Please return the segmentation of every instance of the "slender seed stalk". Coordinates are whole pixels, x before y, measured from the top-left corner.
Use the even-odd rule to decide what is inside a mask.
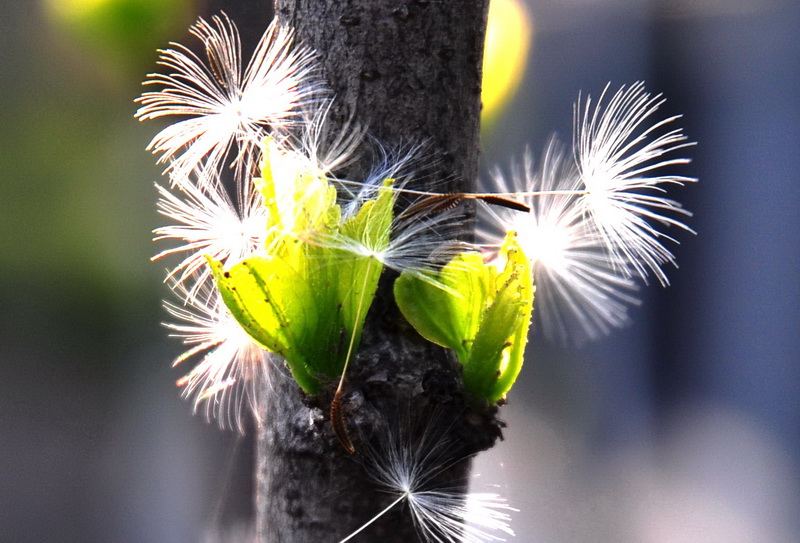
[[[355,324],[352,330],[347,352],[340,379],[330,407],[330,417],[333,430],[339,440],[345,449],[352,455],[356,450],[347,432],[341,409],[341,396],[345,377],[354,349],[356,330]],[[370,277],[372,267],[374,259],[370,257],[362,286],[354,322],[357,325],[361,318],[368,278]]]
[[[440,192],[419,190],[402,187],[387,187],[387,189],[400,193],[413,196],[431,197],[435,198],[442,197],[459,197],[465,199],[471,199],[488,200],[492,203],[503,206],[498,200],[510,200],[521,197],[533,197],[559,195],[574,196],[582,196],[589,194],[590,190],[564,189],[517,191],[477,192]],[[344,185],[363,186],[362,182],[337,179],[336,183]],[[510,201],[506,206],[516,210],[516,205],[528,207],[521,202],[515,201]]]
[[[345,543],[360,533],[384,515],[403,500],[407,498],[409,494],[408,492],[401,495],[385,508],[364,524],[354,532],[347,536],[347,537],[343,539],[338,543]]]

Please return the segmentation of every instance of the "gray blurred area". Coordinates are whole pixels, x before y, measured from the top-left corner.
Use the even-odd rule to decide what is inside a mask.
[[[701,180],[674,195],[696,214],[688,222],[699,234],[674,233],[682,244],[674,248],[680,268],[667,271],[673,285],[664,290],[653,284],[643,290],[643,304],[632,311],[633,325],[604,339],[570,350],[532,335],[526,365],[504,411],[509,423],[506,441],[478,460],[482,483],[498,483],[520,512],[514,525],[522,542],[798,542],[800,431],[800,231],[800,5],[792,1],[719,0],[673,1],[528,1],[535,27],[534,50],[521,92],[484,147],[487,164],[506,164],[509,151],[519,155],[528,143],[537,157],[553,130],[567,143],[571,139],[572,104],[579,91],[597,96],[609,80],[613,88],[642,79],[651,93],[665,93],[663,116],[685,114],[679,122],[697,146],[686,150],[694,162],[680,172]]]
[[[189,369],[169,367],[182,348],[159,323],[165,318],[160,299],[168,294],[161,282],[164,264],[149,262],[155,251],[150,230],[161,223],[154,206],[160,171],[144,148],[158,127],[141,125],[132,118],[142,77],[155,68],[156,48],[183,38],[194,14],[158,27],[146,19],[147,12],[126,8],[108,16],[111,37],[82,31],[52,12],[52,2],[3,1],[0,22],[1,55],[0,162],[0,356],[3,377],[0,381],[0,542],[147,542],[196,541],[220,510],[219,490],[227,483],[227,461],[235,451],[236,438],[191,415],[191,405],[181,400],[175,381]]]
[[[630,327],[579,348],[568,348],[533,334],[526,366],[505,410],[506,440],[477,460],[474,488],[500,491],[515,508],[516,541],[538,543],[791,542],[800,540],[798,521],[800,449],[800,217],[800,107],[800,5],[790,0],[550,0],[528,1],[536,32],[523,87],[503,119],[485,138],[485,165],[505,164],[529,145],[536,157],[553,131],[570,141],[573,102],[579,91],[597,96],[609,80],[614,87],[644,79],[648,90],[666,94],[665,114],[683,113],[682,126],[699,145],[689,150],[694,162],[681,172],[702,179],[675,196],[696,214],[689,222],[699,235],[676,234],[679,269],[668,270],[671,287],[646,286]],[[0,542],[199,542],[209,526],[230,521],[231,490],[249,495],[235,466],[247,464],[246,443],[193,415],[173,384],[187,369],[169,367],[182,348],[162,329],[163,265],[148,261],[156,250],[149,232],[161,222],[154,209],[160,170],[143,149],[158,127],[138,124],[132,117],[143,76],[154,68],[155,50],[170,40],[183,41],[192,10],[156,33],[148,25],[133,24],[126,56],[80,41],[53,21],[43,2],[1,1],[0,38],[0,365]]]

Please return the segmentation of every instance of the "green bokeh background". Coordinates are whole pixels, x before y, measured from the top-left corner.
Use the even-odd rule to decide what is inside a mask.
[[[195,541],[214,503],[208,488],[219,483],[219,449],[230,450],[232,437],[190,415],[191,405],[181,400],[173,382],[187,369],[170,369],[169,361],[177,355],[181,345],[168,339],[162,327],[163,264],[149,262],[154,250],[150,231],[161,222],[155,211],[155,187],[161,169],[144,147],[159,128],[158,123],[140,124],[133,117],[144,74],[155,69],[156,50],[171,40],[184,40],[198,8],[187,0],[104,0],[81,2],[1,2],[0,35],[2,60],[0,124],[0,363],[0,398],[0,541]]]

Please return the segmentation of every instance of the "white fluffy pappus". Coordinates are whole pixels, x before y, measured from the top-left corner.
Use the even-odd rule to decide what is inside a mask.
[[[267,211],[260,193],[253,188],[249,180],[244,181],[244,187],[240,192],[238,211],[222,184],[218,183],[205,190],[186,179],[171,190],[157,184],[159,198],[157,207],[160,214],[171,220],[173,224],[154,229],[155,241],[173,240],[179,242],[176,246],[163,250],[153,257],[153,261],[173,254],[182,255],[182,260],[168,272],[166,280],[187,287],[183,290],[189,300],[194,298],[197,293],[210,279],[210,271],[206,264],[206,256],[222,262],[236,262],[250,255],[262,247],[267,233]]]
[[[582,186],[571,158],[555,140],[551,140],[538,168],[534,169],[530,153],[526,152],[521,163],[512,164],[510,176],[495,169],[492,178],[493,188],[499,192],[515,194],[532,209],[528,213],[482,204],[479,210],[479,238],[491,248],[495,248],[508,231],[515,231],[520,245],[530,261],[536,287],[534,319],[546,335],[575,343],[609,332],[611,328],[626,323],[628,305],[638,303],[634,293],[637,285],[619,268],[589,215],[583,213],[578,202],[582,192]]]
[[[375,142],[369,148],[359,149],[363,141],[363,133],[359,131],[350,139],[342,132],[324,145],[325,138],[317,134],[329,130],[326,126],[330,109],[326,106],[312,121],[320,126],[305,131],[297,141],[289,137],[281,141],[273,140],[273,152],[268,152],[273,178],[294,180],[300,171],[336,189],[342,224],[357,215],[368,201],[376,199],[382,192],[392,192],[394,198],[407,193],[419,201],[421,193],[427,196],[434,194],[409,191],[405,188],[416,172],[416,167],[423,159],[420,155],[421,146],[407,147],[394,152],[388,151]],[[400,273],[404,271],[428,279],[458,251],[467,249],[468,245],[457,240],[463,234],[465,215],[463,210],[454,206],[439,213],[418,214],[412,217],[393,214],[390,226],[390,238],[387,245],[378,225],[383,223],[380,217],[367,218],[365,222],[370,225],[361,236],[355,237],[337,230],[319,229],[297,229],[293,223],[282,229],[285,233],[305,243],[373,259],[383,265]],[[333,169],[348,162],[356,152],[370,152],[379,157],[364,181],[354,181],[337,177],[331,173]],[[290,183],[275,183],[279,207],[289,208],[302,206],[314,209],[310,199],[298,198]],[[307,198],[313,198],[325,192],[320,190],[306,190]]]
[[[171,44],[174,48],[160,51],[159,64],[173,71],[169,74],[150,73],[144,85],[162,85],[162,90],[145,92],[136,101],[142,104],[135,115],[140,121],[168,116],[188,117],[171,124],[158,133],[149,144],[148,150],[161,154],[159,162],[169,162],[167,169],[173,179],[181,180],[195,172],[200,180],[212,182],[235,144],[239,150],[232,156],[239,170],[247,174],[256,161],[254,155],[269,128],[291,123],[300,105],[315,98],[322,88],[314,63],[315,55],[310,49],[294,44],[293,31],[274,20],[266,30],[246,68],[242,71],[241,46],[237,26],[225,15],[211,17],[210,22],[200,19],[189,31],[203,43],[206,54],[205,62],[188,48],[175,42]]]
[[[426,429],[420,435],[409,428],[407,423],[389,426],[380,437],[378,448],[364,448],[365,468],[372,479],[385,491],[397,498],[374,517],[339,543],[346,543],[393,508],[405,503],[420,536],[429,543],[479,543],[505,540],[503,536],[515,536],[510,526],[510,513],[518,511],[496,493],[464,493],[462,488],[444,486],[436,482],[437,477],[455,464],[448,441],[440,435],[435,435]]]
[[[303,236],[303,242],[329,249],[335,249],[366,258],[371,258],[382,265],[399,273],[406,273],[442,288],[449,288],[438,281],[438,273],[457,253],[476,250],[474,246],[458,239],[463,230],[465,215],[463,209],[454,208],[432,215],[412,217],[394,217],[390,227],[390,238],[387,245],[380,244],[378,238],[367,231],[365,236],[356,238],[340,232],[317,231],[308,233]]]
[[[331,177],[339,169],[345,167],[360,158],[366,132],[365,127],[353,121],[351,115],[342,120],[334,120],[334,98],[327,96],[320,96],[319,100],[309,101],[299,106],[296,125],[277,127],[273,134],[274,138],[279,141],[282,147],[303,157],[308,161],[308,171],[315,175]]]
[[[666,172],[667,168],[688,163],[688,158],[669,158],[664,156],[691,145],[680,129],[661,130],[679,117],[673,116],[650,125],[646,123],[664,101],[659,96],[650,97],[641,82],[622,88],[606,103],[604,99],[608,86],[594,107],[591,98],[576,103],[572,154],[568,154],[552,139],[538,168],[534,170],[530,154],[526,154],[521,165],[512,166],[510,178],[498,170],[493,175],[493,191],[522,199],[532,209],[528,214],[483,206],[481,213],[485,219],[478,233],[488,246],[497,246],[507,231],[514,230],[531,263],[537,288],[534,317],[546,334],[579,343],[586,338],[593,338],[627,322],[627,308],[638,301],[635,295],[637,277],[645,281],[652,273],[663,286],[669,284],[662,266],[675,263],[675,257],[663,243],[677,241],[663,231],[669,226],[692,232],[678,217],[690,215],[678,202],[665,196],[667,187],[696,180]]]
[[[677,242],[663,231],[668,226],[693,231],[675,216],[690,216],[680,203],[664,195],[667,185],[680,185],[697,180],[664,171],[668,167],[687,164],[691,160],[683,157],[664,157],[692,145],[679,127],[663,131],[681,116],[674,116],[647,124],[665,100],[660,95],[652,96],[644,90],[644,83],[638,82],[627,88],[623,86],[605,104],[606,87],[594,106],[590,96],[583,103],[579,96],[574,112],[573,154],[585,193],[579,201],[583,212],[590,214],[598,230],[622,271],[632,272],[646,280],[651,272],[663,286],[669,283],[662,266],[675,263],[674,255],[664,246],[664,241]]]
[[[259,412],[257,400],[269,382],[269,370],[273,356],[250,337],[229,312],[216,289],[206,282],[197,295],[188,299],[182,285],[174,285],[175,290],[185,301],[183,305],[165,302],[165,308],[175,322],[164,324],[172,332],[171,336],[180,338],[190,348],[174,360],[173,367],[191,359],[201,357],[192,370],[176,382],[183,388],[182,396],[192,399],[195,412],[201,411],[209,422],[214,420],[223,428],[235,429],[244,432],[247,415],[252,414],[257,419]]]

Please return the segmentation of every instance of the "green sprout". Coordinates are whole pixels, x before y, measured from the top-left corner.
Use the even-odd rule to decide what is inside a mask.
[[[373,300],[382,268],[373,258],[337,248],[303,241],[325,235],[339,234],[355,239],[366,239],[375,247],[388,246],[394,196],[388,180],[373,199],[365,201],[354,215],[343,218],[340,206],[336,202],[336,190],[330,181],[307,167],[307,163],[290,151],[280,149],[274,141],[265,141],[261,177],[256,182],[268,210],[267,231],[263,251],[228,267],[217,261],[209,260],[214,278],[223,300],[236,320],[260,345],[284,358],[301,388],[309,394],[316,394],[325,381],[343,373],[359,342],[367,311]]]
[[[437,279],[446,288],[442,288],[409,274],[402,274],[394,284],[395,299],[403,315],[421,335],[429,341],[454,350],[464,370],[463,377],[466,390],[475,398],[487,400],[492,403],[502,400],[513,384],[521,368],[533,306],[533,284],[529,262],[517,243],[515,232],[508,232],[499,254],[500,264],[484,263],[482,255],[475,252],[463,252],[454,257],[441,271]]]

